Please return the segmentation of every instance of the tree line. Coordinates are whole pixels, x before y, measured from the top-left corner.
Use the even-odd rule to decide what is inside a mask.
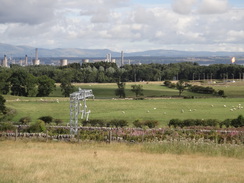
[[[72,63],[66,66],[53,66],[49,65],[29,66],[24,67],[17,65],[13,65],[9,68],[0,67],[0,93],[5,94],[11,92],[12,95],[29,96],[48,96],[55,88],[55,83],[61,83],[62,94],[67,97],[74,89],[73,83],[85,83],[96,82],[100,83],[123,82],[149,81],[178,80],[201,80],[220,79],[224,80],[241,79],[244,77],[244,66],[233,64],[215,64],[207,66],[203,66],[193,62],[187,62],[164,64],[156,64],[156,63],[136,65],[125,65],[119,68],[115,63],[101,62],[94,63],[88,63],[82,64],[76,63]]]

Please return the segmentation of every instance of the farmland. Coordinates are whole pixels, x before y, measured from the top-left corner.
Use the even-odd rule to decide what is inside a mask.
[[[216,119],[223,120],[228,118],[232,119],[243,113],[243,109],[230,111],[241,103],[244,107],[244,82],[239,82],[235,84],[231,83],[228,85],[213,85],[212,88],[222,89],[226,92],[227,98],[216,97],[211,95],[197,94],[186,91],[182,94],[185,96],[195,96],[196,99],[184,99],[170,96],[178,96],[178,92],[176,89],[172,89],[162,86],[162,82],[152,82],[148,83],[143,83],[144,93],[145,100],[132,100],[133,94],[130,90],[131,83],[128,83],[126,89],[127,99],[120,99],[114,95],[114,91],[117,87],[116,84],[77,84],[76,86],[85,89],[92,89],[96,99],[89,99],[87,102],[88,107],[91,111],[90,119],[102,119],[106,120],[117,119],[123,119],[128,120],[131,126],[133,121],[138,119],[145,120],[151,119],[160,121],[160,126],[166,126],[168,122],[171,118],[187,119]],[[7,100],[7,106],[17,110],[17,115],[12,119],[17,122],[21,117],[28,116],[35,120],[41,116],[48,115],[62,120],[67,123],[69,120],[69,98],[60,97],[62,96],[58,85],[55,93],[53,93],[51,97],[17,97],[8,95],[4,96]]]

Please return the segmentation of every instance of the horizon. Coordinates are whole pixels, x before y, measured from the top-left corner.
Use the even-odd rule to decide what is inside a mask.
[[[59,48],[100,49],[108,49],[117,52],[123,51],[128,53],[149,50],[199,51],[216,52],[244,52],[244,1],[234,0],[154,0],[150,1],[142,0],[95,0],[90,2],[83,0],[79,1],[51,0],[36,1],[26,0],[22,1],[8,0],[0,0],[1,5],[0,30],[1,42],[5,44],[30,46],[36,48],[52,49]]]

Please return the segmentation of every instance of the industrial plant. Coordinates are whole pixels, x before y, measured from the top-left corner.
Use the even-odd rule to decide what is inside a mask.
[[[61,59],[55,58],[49,58],[47,57],[45,62],[45,59],[43,57],[44,61],[42,61],[43,64],[53,65],[62,66],[66,66],[70,63],[79,63],[83,64],[93,62],[103,62],[116,63],[116,59],[114,58],[112,58],[112,54],[111,53],[107,53],[104,59],[93,59],[91,60],[87,58],[81,59],[79,62],[79,58],[70,58],[71,60],[66,59],[68,58],[59,58]],[[11,57],[7,57],[7,55],[4,55],[3,60],[2,58],[0,67],[10,67],[11,64],[16,64],[22,66],[32,65],[37,66],[41,64],[40,58],[39,60],[38,55],[38,48],[36,48],[35,51],[35,56],[32,60],[32,58],[29,59],[31,60],[29,64],[28,60],[28,56],[26,54],[24,58],[17,59],[12,59]],[[118,58],[118,66],[122,66],[125,64],[124,61],[124,53],[125,52],[121,51],[120,62]]]

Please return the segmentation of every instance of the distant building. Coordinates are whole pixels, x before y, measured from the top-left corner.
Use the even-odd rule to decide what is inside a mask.
[[[33,65],[40,65],[40,60],[38,58],[38,48],[36,48],[35,51],[35,59],[32,60]]]
[[[60,66],[64,66],[68,65],[68,60],[66,59],[61,59],[60,62]]]
[[[3,68],[4,67],[8,67],[7,62],[8,61],[6,56],[5,54],[1,64]]]
[[[89,59],[82,59],[82,63],[89,63]]]

